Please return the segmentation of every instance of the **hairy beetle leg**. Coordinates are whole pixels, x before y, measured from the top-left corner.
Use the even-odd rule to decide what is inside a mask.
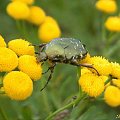
[[[91,68],[95,70],[99,77],[99,75],[100,75],[96,69],[90,64],[79,64],[76,66],[81,66]]]
[[[51,68],[50,66],[46,71],[41,74],[46,74]]]
[[[37,52],[35,52],[35,54],[40,54]]]
[[[44,62],[42,62],[41,66],[45,65],[44,64]]]
[[[46,83],[42,89],[39,91],[42,91],[48,84],[52,77],[52,76],[54,69],[55,65],[56,67],[56,63],[53,63],[52,66],[51,66],[47,69],[50,69],[51,72]]]
[[[55,67],[56,63],[54,66],[51,66],[44,72],[41,74],[45,74],[54,67]]]

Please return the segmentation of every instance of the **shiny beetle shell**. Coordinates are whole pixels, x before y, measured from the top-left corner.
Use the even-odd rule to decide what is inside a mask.
[[[53,40],[47,44],[46,45],[44,51],[48,57],[48,59],[59,61],[59,60],[62,61],[64,59],[68,60],[77,59],[81,60],[82,59],[86,57],[87,51],[84,46],[80,41],[81,40],[70,38],[58,38]]]

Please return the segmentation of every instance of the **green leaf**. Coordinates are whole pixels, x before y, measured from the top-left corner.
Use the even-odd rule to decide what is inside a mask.
[[[119,115],[120,113],[118,108],[114,108],[110,107],[106,104],[103,102],[99,102],[101,101],[97,102],[99,101],[96,102],[91,104],[91,108],[90,106],[89,109],[85,110],[87,111],[83,113],[78,119],[79,120],[116,120],[117,115]]]

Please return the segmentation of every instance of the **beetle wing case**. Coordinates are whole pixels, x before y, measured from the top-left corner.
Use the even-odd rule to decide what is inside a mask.
[[[83,45],[80,41],[81,40],[70,38],[58,38],[51,41],[51,42],[46,45],[45,52],[49,58],[52,58],[50,59],[57,57],[57,58],[59,57],[63,58],[67,57],[65,58],[70,59],[73,57],[76,57],[77,55],[77,57],[82,59],[87,53],[87,51]]]

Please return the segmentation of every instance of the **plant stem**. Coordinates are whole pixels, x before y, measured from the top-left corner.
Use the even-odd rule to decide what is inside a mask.
[[[106,15],[104,13],[103,15],[102,18],[103,16],[102,21],[102,40],[105,45],[106,42],[106,30],[104,24],[106,17]]]
[[[21,36],[23,34],[22,31],[21,25],[19,20],[16,20],[16,25],[18,30]]]
[[[52,120],[50,119],[58,113],[64,110],[74,106],[78,104],[82,99],[84,96],[84,95],[79,96],[81,95],[79,95],[77,99],[68,104],[57,110],[48,116],[45,120]]]
[[[106,57],[109,57],[114,54],[116,50],[120,48],[120,41],[119,41],[114,45],[110,47],[112,48],[109,48],[109,49],[105,54]]]
[[[112,80],[112,76],[109,76],[105,83],[105,85],[111,81]]]
[[[118,32],[116,33],[113,34],[113,35],[108,38],[108,42],[110,43],[114,41],[114,40],[120,36],[120,33]]]
[[[27,40],[28,38],[28,33],[26,27],[25,21],[21,21],[21,24],[23,35]]]
[[[80,78],[81,74],[81,67],[77,67],[77,74],[78,80]]]

